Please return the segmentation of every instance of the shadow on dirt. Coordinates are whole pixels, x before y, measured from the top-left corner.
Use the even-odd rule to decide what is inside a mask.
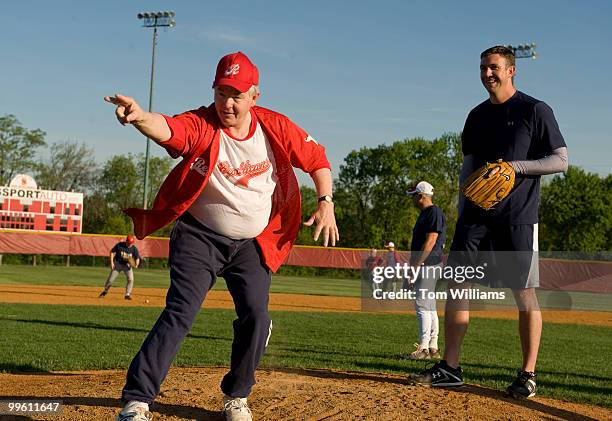
[[[211,411],[200,408],[182,405],[174,405],[155,403],[151,408],[152,411],[167,416],[172,416],[185,419],[198,419],[216,421],[224,420],[221,411]],[[104,407],[116,409],[117,414],[122,406],[120,399],[89,397],[59,396],[53,397],[45,397],[45,401],[61,401],[63,405],[77,406],[82,407]],[[27,399],[40,399],[35,397],[19,396],[2,396],[1,399],[9,401],[13,400],[17,401]],[[30,417],[14,416],[13,420],[30,420]],[[0,417],[3,421],[8,418]]]
[[[563,419],[568,419],[582,421],[597,421],[596,419],[567,410],[559,408],[529,399],[516,399],[506,396],[504,391],[487,388],[476,385],[465,385],[461,387],[445,389],[456,393],[476,395],[505,402],[510,405],[521,406],[530,410],[538,412]],[[385,374],[348,372],[334,372],[325,370],[309,369],[273,368],[276,371],[310,377],[323,378],[331,378],[343,380],[362,380],[376,382],[395,384],[403,384],[409,387],[420,387],[411,385],[410,380],[406,378],[391,377]]]

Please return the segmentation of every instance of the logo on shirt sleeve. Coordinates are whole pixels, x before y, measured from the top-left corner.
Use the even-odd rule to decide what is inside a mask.
[[[313,138],[309,135],[307,135],[306,139],[305,137],[305,142],[309,142],[311,141],[318,145],[318,142]]]
[[[190,169],[195,171],[204,176],[206,176],[208,172],[208,167],[204,159],[200,157],[197,157],[194,162],[191,164]]]

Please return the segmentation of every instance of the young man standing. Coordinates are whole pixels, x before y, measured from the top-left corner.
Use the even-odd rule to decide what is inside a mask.
[[[519,331],[522,355],[522,365],[517,377],[507,390],[510,395],[517,397],[530,397],[536,394],[536,365],[542,326],[542,320],[535,289],[539,284],[537,253],[538,212],[541,175],[567,171],[567,148],[551,108],[545,103],[514,89],[513,78],[516,72],[514,52],[507,47],[495,46],[484,51],[480,57],[480,79],[490,97],[469,113],[462,135],[463,164],[460,176],[461,183],[476,169],[486,163],[501,159],[510,163],[516,174],[515,184],[509,195],[492,210],[484,210],[465,200],[460,200],[460,213],[451,247],[448,266],[474,264],[473,256],[485,250],[494,252],[494,257],[503,261],[487,268],[487,279],[491,287],[503,287],[511,289],[519,311]],[[415,383],[434,386],[459,386],[463,384],[462,370],[459,365],[459,353],[469,322],[468,300],[450,299],[446,302],[445,319],[445,345],[444,360],[412,379]],[[449,289],[470,289],[469,283],[450,282]],[[491,277],[492,269],[496,270]]]
[[[255,370],[268,343],[272,328],[268,312],[268,297],[272,271],[276,271],[288,254],[299,230],[301,215],[299,187],[293,168],[298,167],[312,176],[319,198],[318,208],[304,225],[315,225],[314,240],[323,234],[325,246],[335,244],[339,237],[335,220],[330,166],[323,147],[306,132],[283,115],[255,105],[259,95],[259,71],[244,53],[225,55],[219,62],[213,84],[214,104],[171,117],[143,111],[134,99],[121,95],[104,98],[117,106],[115,113],[121,124],[130,124],[164,148],[173,158],[182,157],[182,161],[170,173],[159,190],[151,210],[128,209],[127,213],[133,218],[137,238],[141,238],[178,219],[171,236],[169,259],[171,283],[166,300],[166,306],[129,368],[121,399],[126,404],[116,420],[151,420],[149,406],[154,400],[183,339],[190,329],[206,295],[218,276],[225,278],[236,312],[230,370],[222,380],[221,389],[224,394],[224,413],[227,420],[252,420],[247,400],[255,381]]]

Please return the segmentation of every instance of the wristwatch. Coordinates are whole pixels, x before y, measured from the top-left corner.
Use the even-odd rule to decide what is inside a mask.
[[[322,202],[324,201],[329,203],[333,203],[333,197],[330,195],[325,195],[318,198],[318,202]]]

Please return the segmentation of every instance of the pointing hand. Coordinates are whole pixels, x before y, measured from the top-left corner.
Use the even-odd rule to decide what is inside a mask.
[[[116,96],[108,96],[104,97],[104,100],[117,106],[115,113],[118,120],[122,125],[132,124],[140,122],[144,117],[146,113],[133,98],[119,94],[114,95]]]

